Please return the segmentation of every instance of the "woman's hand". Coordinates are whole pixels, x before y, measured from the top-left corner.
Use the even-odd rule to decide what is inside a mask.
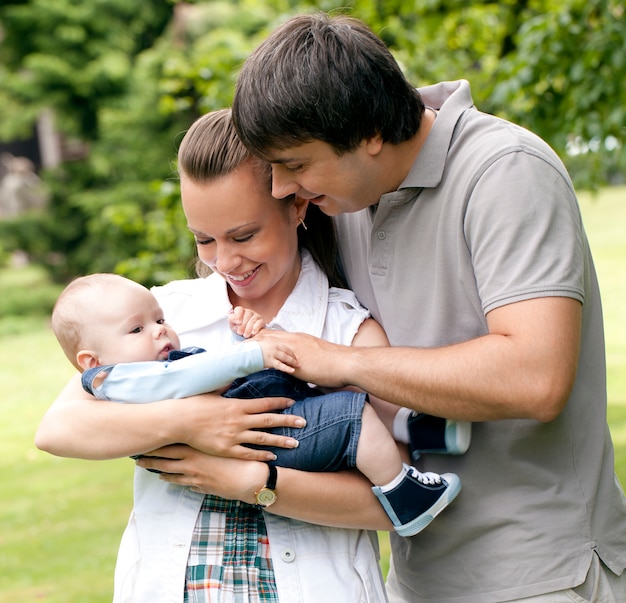
[[[361,474],[355,471],[347,471],[327,473],[313,473],[278,467],[277,502],[267,510],[272,513],[312,523],[334,527],[385,530],[392,529],[391,523],[373,493],[370,482]],[[188,487],[196,492],[215,495],[222,498],[255,504],[255,493],[267,483],[269,469],[265,463],[244,461],[239,459],[210,456],[183,445],[173,445],[154,450],[136,462],[140,467],[154,469],[164,472],[160,477],[163,481]]]
[[[273,412],[291,406],[294,402],[287,398],[232,399],[207,394],[177,401],[182,417],[178,420],[180,432],[176,439],[176,443],[184,443],[198,450],[212,455],[250,460],[266,461],[275,459],[275,455],[269,451],[250,448],[244,444],[251,444],[267,447],[295,448],[299,443],[292,438],[268,433],[269,429],[282,426],[301,427],[305,426],[305,420],[297,416]]]
[[[292,448],[298,445],[294,439],[269,433],[269,429],[282,426],[301,427],[305,423],[301,417],[276,412],[292,405],[293,401],[286,398],[272,398],[241,400],[224,398],[216,394],[206,394],[178,400],[168,400],[146,404],[126,404],[97,400],[83,390],[78,374],[68,384],[42,419],[35,438],[36,445],[41,449],[59,456],[99,460],[135,455],[171,444],[183,443],[211,454],[251,460],[273,460],[274,456],[271,452],[249,448],[244,444]]]
[[[226,499],[240,500],[251,504],[255,503],[254,492],[260,489],[266,482],[268,471],[266,463],[244,461],[237,459],[211,456],[185,445],[174,445],[161,448],[148,453],[137,460],[137,465],[147,469],[155,469],[162,472],[161,480],[187,487],[196,492],[216,495]]]

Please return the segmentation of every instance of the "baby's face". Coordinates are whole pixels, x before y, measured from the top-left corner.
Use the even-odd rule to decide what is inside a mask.
[[[100,364],[115,364],[125,362],[164,360],[172,349],[179,349],[180,343],[178,336],[165,321],[162,309],[150,291],[138,284],[129,282],[108,290],[100,303],[101,307],[93,312],[90,327],[92,343],[91,347],[98,355]]]

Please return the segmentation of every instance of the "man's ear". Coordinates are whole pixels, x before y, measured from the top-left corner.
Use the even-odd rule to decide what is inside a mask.
[[[370,156],[374,156],[378,155],[381,151],[383,147],[384,142],[382,137],[379,133],[369,138],[363,140],[362,143],[366,151]]]
[[[84,370],[95,367],[101,365],[97,356],[93,351],[87,350],[80,350],[76,355],[76,360],[78,365]]]

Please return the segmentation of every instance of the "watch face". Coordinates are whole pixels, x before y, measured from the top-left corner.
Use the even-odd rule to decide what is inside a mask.
[[[272,490],[264,488],[257,493],[256,497],[257,503],[263,506],[268,506],[274,503],[276,499],[276,493]]]

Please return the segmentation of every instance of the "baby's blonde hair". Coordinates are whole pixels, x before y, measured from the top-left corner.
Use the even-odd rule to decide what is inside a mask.
[[[70,361],[79,371],[84,370],[78,365],[76,356],[79,351],[85,348],[85,332],[90,320],[88,295],[98,288],[104,290],[110,287],[124,283],[130,280],[119,275],[108,273],[96,273],[90,275],[78,277],[69,283],[59,296],[53,309],[51,320],[51,327],[65,354]]]

